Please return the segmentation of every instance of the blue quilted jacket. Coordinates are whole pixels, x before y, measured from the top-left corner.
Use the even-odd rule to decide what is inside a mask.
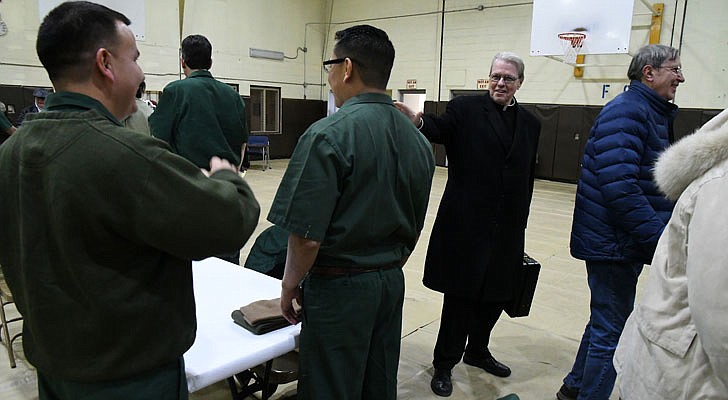
[[[671,214],[673,203],[661,195],[654,182],[652,173],[655,162],[659,155],[669,144],[668,134],[677,111],[677,106],[665,100],[640,81],[632,81],[629,89],[607,104],[596,119],[585,148],[580,179],[578,183],[571,237],[571,253],[575,258],[592,261],[622,261],[650,263],[658,240]]]

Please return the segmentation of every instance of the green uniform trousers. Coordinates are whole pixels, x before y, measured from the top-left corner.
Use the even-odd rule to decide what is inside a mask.
[[[179,360],[143,374],[125,379],[91,383],[75,382],[52,377],[37,371],[38,378],[39,400],[179,400],[187,400],[189,396],[185,372],[184,361],[181,356]]]
[[[404,276],[400,267],[384,270],[334,278],[310,276],[303,282],[303,311],[302,328],[299,345],[300,359],[297,398],[307,400],[350,400],[375,399],[380,400],[397,399],[397,375],[401,338],[402,310],[404,295]]]

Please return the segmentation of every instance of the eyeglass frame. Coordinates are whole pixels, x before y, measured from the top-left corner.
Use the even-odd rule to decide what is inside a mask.
[[[668,69],[673,72],[676,76],[684,76],[683,70],[681,66],[668,67],[662,66],[654,67],[653,65],[653,68],[658,69]]]
[[[345,62],[347,58],[353,62],[358,64],[364,68],[364,64],[350,57],[343,57],[345,58],[340,58],[327,60],[322,62],[322,66],[324,71],[328,74],[331,71],[332,65],[343,63]]]
[[[511,85],[513,84],[520,79],[519,77],[515,77],[508,75],[492,74],[488,77],[489,81],[497,84],[501,79],[503,80],[505,85]]]

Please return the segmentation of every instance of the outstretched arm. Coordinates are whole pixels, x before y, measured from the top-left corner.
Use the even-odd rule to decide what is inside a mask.
[[[394,106],[401,112],[410,119],[413,123],[418,129],[422,128],[423,122],[422,118],[423,112],[414,112],[410,107],[403,103],[395,100]]]

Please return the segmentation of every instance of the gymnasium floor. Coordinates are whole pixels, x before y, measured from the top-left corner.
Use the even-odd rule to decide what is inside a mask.
[[[515,392],[524,400],[553,400],[563,377],[571,367],[588,314],[588,293],[584,263],[569,256],[568,244],[575,189],[573,184],[537,180],[527,232],[526,251],[542,265],[534,302],[529,317],[513,319],[504,314],[494,329],[491,341],[491,351],[498,360],[511,367],[513,374],[507,378],[497,378],[477,368],[460,363],[453,370],[454,393],[449,399],[494,399]],[[406,276],[406,295],[403,314],[402,343],[399,373],[399,399],[440,399],[428,389],[432,373],[431,358],[438,329],[442,296],[424,287],[421,282],[426,247],[447,177],[447,169],[438,167],[435,174],[424,231],[415,252],[404,268]],[[10,369],[4,347],[0,353],[0,400],[28,400],[37,398],[37,385],[34,371],[23,358],[21,341],[17,340],[14,346],[15,354],[19,357],[17,369]],[[245,176],[262,207],[260,223],[253,237],[270,225],[265,219],[288,160],[272,160],[272,168],[264,172],[256,161]],[[225,382],[220,382],[190,395],[193,400],[227,400],[231,398]],[[295,399],[295,383],[279,386],[272,399]],[[638,287],[638,296],[649,270],[645,268]],[[252,239],[240,253],[245,259],[252,243]],[[611,399],[618,399],[616,390]]]

